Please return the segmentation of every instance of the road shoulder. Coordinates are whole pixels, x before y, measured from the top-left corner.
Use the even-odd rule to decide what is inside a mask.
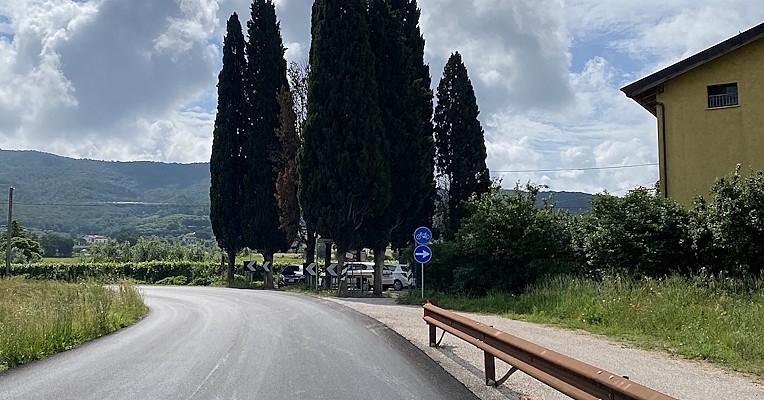
[[[676,358],[660,353],[631,348],[624,344],[599,336],[580,331],[573,331],[507,319],[502,317],[458,312],[462,315],[542,346],[619,375],[625,375],[636,382],[680,399],[713,399],[717,398],[764,399],[764,385],[753,382],[753,378],[724,371],[706,363]],[[330,300],[348,307],[379,321],[412,343],[464,384],[481,399],[516,399],[520,396],[536,399],[567,399],[569,398],[522,373],[516,373],[504,385],[497,388],[485,386],[483,372],[483,354],[481,350],[447,333],[438,348],[430,348],[428,344],[428,329],[422,318],[423,312],[421,306],[398,305],[391,298],[330,298]],[[501,375],[509,368],[497,360],[497,376]]]

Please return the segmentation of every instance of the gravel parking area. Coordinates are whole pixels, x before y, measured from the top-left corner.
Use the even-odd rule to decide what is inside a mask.
[[[616,374],[628,376],[631,380],[677,398],[690,400],[701,399],[764,399],[764,387],[752,377],[727,372],[705,363],[675,358],[662,353],[634,349],[603,337],[583,332],[566,330],[507,319],[502,317],[481,315],[460,312],[459,314],[545,347]],[[339,303],[378,320],[405,338],[428,355],[482,399],[516,399],[520,396],[537,400],[568,399],[568,397],[520,372],[516,372],[501,387],[488,387],[484,384],[483,361],[483,351],[447,333],[438,348],[429,348],[427,324],[422,320],[423,312],[421,306],[397,305],[392,298],[331,298],[330,300]],[[501,376],[510,368],[497,358],[497,378]],[[442,331],[438,330],[438,339]]]

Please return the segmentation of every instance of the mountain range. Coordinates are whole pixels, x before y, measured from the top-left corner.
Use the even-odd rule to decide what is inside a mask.
[[[202,239],[212,238],[212,232],[209,217],[209,190],[210,180],[209,163],[184,164],[153,162],[118,162],[75,159],[34,151],[0,150],[0,205],[7,208],[9,187],[13,187],[13,217],[28,229],[79,236],[93,234],[113,237],[121,233],[135,233],[147,236],[178,237],[192,232]],[[574,192],[541,192],[538,200],[551,196],[558,209],[579,213],[588,211],[591,194]],[[0,211],[0,215],[6,215],[6,211]]]

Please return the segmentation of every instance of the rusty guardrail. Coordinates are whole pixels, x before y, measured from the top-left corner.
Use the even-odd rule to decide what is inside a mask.
[[[429,347],[436,347],[440,344],[436,339],[436,327],[480,348],[484,351],[486,385],[497,386],[505,382],[510,375],[519,370],[574,399],[589,400],[669,400],[674,398],[633,382],[626,377],[619,376],[524,340],[489,326],[448,311],[429,303],[424,306],[424,320],[429,326]],[[506,375],[497,380],[495,376],[495,357],[512,366]]]

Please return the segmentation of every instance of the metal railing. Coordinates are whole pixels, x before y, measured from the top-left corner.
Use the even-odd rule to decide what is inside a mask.
[[[501,385],[515,372],[519,370],[574,399],[589,400],[603,399],[616,400],[670,400],[674,398],[633,382],[626,377],[619,376],[547,349],[486,325],[448,311],[429,303],[424,306],[424,320],[429,326],[429,347],[436,347],[440,344],[436,339],[436,327],[476,346],[484,351],[486,385],[493,386]],[[495,376],[495,358],[499,358],[511,366],[507,374],[497,380]]]
[[[708,108],[715,108],[728,107],[738,105],[738,93],[726,93],[728,94],[708,95]]]

